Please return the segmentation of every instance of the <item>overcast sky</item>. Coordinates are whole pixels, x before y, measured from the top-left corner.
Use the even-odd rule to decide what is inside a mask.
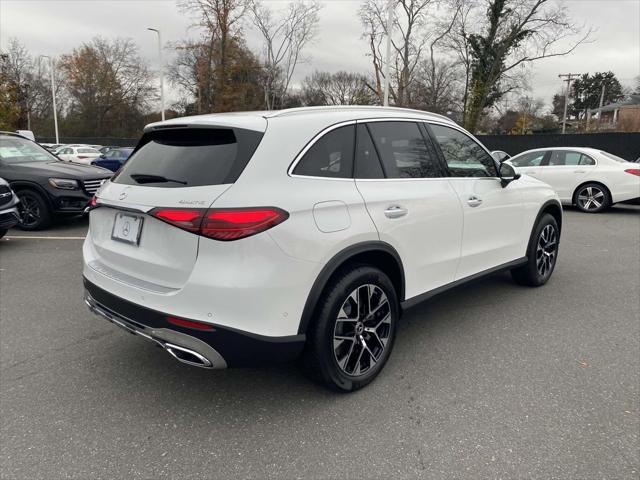
[[[164,43],[197,36],[197,31],[190,28],[192,19],[179,12],[175,0],[0,0],[0,49],[6,48],[9,38],[16,37],[36,56],[40,54],[60,55],[98,35],[106,37],[130,37],[137,43],[141,53],[153,66],[157,67],[157,47],[155,34],[146,30],[147,26],[161,29]],[[542,98],[548,105],[552,95],[562,87],[558,73],[580,73],[612,70],[623,84],[632,86],[634,77],[640,75],[640,0],[566,0],[566,4],[576,23],[589,25],[596,29],[592,43],[582,46],[570,56],[543,60],[535,63],[531,80],[533,96]],[[366,55],[368,46],[360,37],[362,30],[357,13],[361,0],[324,0],[317,40],[305,53],[311,60],[300,67],[294,80],[298,81],[315,69],[331,71],[344,70],[367,73],[371,71],[370,59]],[[255,51],[260,50],[257,36],[248,31],[248,44]],[[267,0],[277,8],[286,3],[278,0]]]

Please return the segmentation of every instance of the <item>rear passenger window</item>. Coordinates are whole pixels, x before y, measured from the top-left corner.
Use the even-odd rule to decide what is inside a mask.
[[[293,174],[307,176],[337,178],[353,178],[353,172],[354,142],[355,130],[354,124],[334,129],[326,134],[313,144],[311,148],[306,152],[293,171]]]
[[[475,141],[470,137],[463,133],[453,128],[432,124],[430,126],[437,139],[452,176],[457,177],[497,177],[497,168],[494,159]]]
[[[595,162],[589,157],[581,153],[568,151],[557,150],[552,152],[549,162],[549,166],[567,166],[590,165],[595,165]]]
[[[442,177],[443,173],[437,157],[433,149],[428,146],[417,124],[412,122],[372,122],[367,124],[382,162],[383,168],[387,178],[431,178]]]
[[[145,134],[141,140],[138,148],[112,181],[116,183],[131,185],[142,185],[151,187],[174,188],[234,183],[246,166],[262,139],[263,133],[244,129],[198,128],[180,128],[182,129],[152,131]]]
[[[355,177],[361,179],[379,179],[384,178],[384,173],[381,166],[379,157],[367,128],[364,124],[357,125],[357,138],[356,161]]]

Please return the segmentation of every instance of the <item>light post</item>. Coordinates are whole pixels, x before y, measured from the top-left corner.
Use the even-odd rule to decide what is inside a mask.
[[[56,144],[59,144],[59,136],[57,116],[56,98],[55,94],[54,71],[54,63],[53,59],[49,56],[45,55],[40,55],[41,58],[45,58],[49,59],[50,69],[50,74],[52,97],[53,113],[54,117],[55,137]]]
[[[389,88],[390,80],[389,75],[391,55],[391,38],[393,23],[393,19],[395,3],[395,0],[388,0],[387,11],[387,23],[386,27],[387,33],[386,56],[385,72],[384,93],[384,105],[386,108],[389,104]]]
[[[163,122],[165,119],[165,111],[164,88],[164,75],[163,71],[162,50],[161,33],[159,29],[151,28],[146,29],[150,31],[156,32],[158,40],[158,51],[159,63],[160,85],[161,109],[161,118]]]

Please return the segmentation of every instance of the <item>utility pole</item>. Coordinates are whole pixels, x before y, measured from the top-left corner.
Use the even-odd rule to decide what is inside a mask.
[[[563,117],[563,121],[562,134],[565,134],[566,130],[566,121],[568,104],[570,91],[571,82],[581,74],[574,74],[568,73],[570,74],[561,74],[557,76],[560,78],[566,78],[563,82],[567,82],[567,88],[565,96],[564,112]]]
[[[601,120],[602,109],[604,104],[604,100],[606,89],[606,82],[603,81],[601,97],[599,106],[598,119],[599,123]]]
[[[395,0],[388,0],[387,11],[387,22],[386,29],[387,33],[386,56],[385,70],[384,95],[384,105],[386,108],[389,104],[389,86],[390,80],[389,76],[390,74],[391,48],[391,37],[393,26],[393,22],[395,6]]]
[[[158,49],[159,63],[160,85],[161,109],[161,117],[162,121],[165,121],[165,111],[164,88],[164,67],[162,59],[162,50],[161,33],[159,29],[151,28],[147,28],[147,30],[156,32],[158,40]]]
[[[40,55],[40,57],[49,59],[50,69],[50,74],[52,97],[52,101],[54,121],[55,132],[56,144],[59,144],[59,136],[57,116],[56,97],[55,93],[54,72],[54,63],[53,59],[49,56],[45,55]]]

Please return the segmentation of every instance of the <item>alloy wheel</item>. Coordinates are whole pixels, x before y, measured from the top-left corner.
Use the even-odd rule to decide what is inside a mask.
[[[584,210],[589,211],[594,211],[600,209],[604,203],[605,199],[605,195],[603,191],[596,186],[588,186],[579,192],[577,198],[579,206]]]
[[[26,194],[22,195],[18,194],[20,202],[18,205],[18,211],[20,218],[20,224],[24,227],[31,227],[37,224],[40,220],[41,216],[41,212],[39,203],[32,195]]]
[[[353,290],[341,306],[334,328],[333,345],[334,357],[340,369],[349,376],[358,377],[368,373],[382,357],[389,341],[392,327],[392,314],[388,298],[381,288],[372,284],[364,284]]]
[[[555,228],[551,225],[546,225],[543,229],[539,237],[536,250],[536,264],[539,275],[543,277],[550,273],[556,261],[557,247],[557,236]]]

